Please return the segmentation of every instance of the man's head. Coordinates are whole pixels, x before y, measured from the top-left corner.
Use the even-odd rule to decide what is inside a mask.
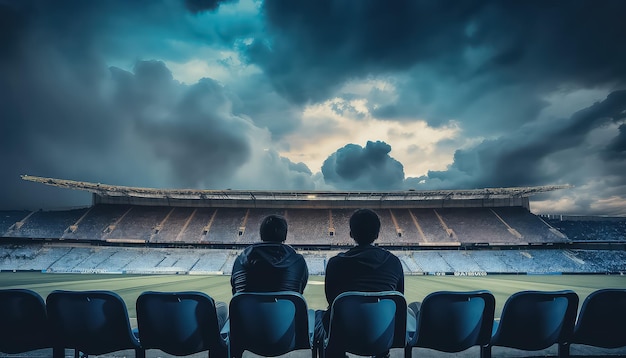
[[[288,227],[286,219],[284,217],[277,215],[268,215],[262,222],[260,228],[260,236],[262,241],[267,242],[283,242],[286,240]]]
[[[357,209],[352,215],[349,222],[350,228],[350,236],[356,241],[358,245],[368,245],[375,241],[378,237],[381,224],[378,215],[373,211],[369,209]]]

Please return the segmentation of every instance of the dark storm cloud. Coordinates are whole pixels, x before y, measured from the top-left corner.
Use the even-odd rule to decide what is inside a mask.
[[[0,3],[0,18],[8,20],[0,22],[2,39],[6,40],[0,51],[0,162],[3,168],[0,172],[1,194],[0,209],[46,208],[89,204],[89,195],[39,186],[20,180],[20,174],[28,174],[132,186],[226,188],[255,152],[266,146],[265,132],[243,116],[234,115],[231,110],[235,95],[213,80],[205,79],[189,86],[177,82],[162,61],[137,61],[132,71],[107,66],[107,56],[120,54],[131,41],[146,35],[161,15],[165,27],[179,15],[183,5],[165,5],[155,2],[25,2]],[[279,171],[286,182],[295,177],[299,183],[306,183],[302,175],[310,176],[301,166],[278,156],[279,160],[267,162],[267,171]],[[238,182],[239,187],[270,187],[265,178],[249,175]],[[128,31],[135,19],[142,27],[137,31]],[[150,44],[139,41],[135,50],[150,48]],[[174,26],[170,33],[180,34],[180,27]],[[161,29],[152,35],[157,37],[165,31]]]
[[[329,156],[323,163],[322,172],[325,182],[342,190],[385,190],[400,189],[403,184],[404,176],[403,165],[389,155],[392,147],[383,141],[368,141],[365,147],[355,144],[348,144]]]
[[[252,154],[253,158],[249,161],[247,165],[240,169],[239,174],[232,179],[233,189],[248,189],[253,188],[257,189],[278,190],[314,190],[316,187],[310,169],[303,163],[295,163],[284,157],[274,150],[268,149],[257,150]]]
[[[610,160],[626,160],[626,124],[622,124],[619,128],[619,134],[606,146],[604,154],[605,157]]]
[[[429,180],[426,185],[461,188],[541,185],[559,183],[582,185],[595,178],[607,175],[616,175],[623,176],[623,167],[626,162],[626,155],[617,156],[616,160],[622,163],[618,166],[609,165],[601,159],[602,151],[619,152],[622,134],[613,133],[605,143],[609,144],[603,149],[596,149],[585,146],[591,132],[611,124],[617,125],[626,118],[626,90],[612,92],[605,100],[577,112],[566,121],[528,125],[518,132],[492,140],[486,140],[471,149],[459,150],[455,153],[454,162],[447,171],[432,171],[428,173]]]
[[[271,78],[277,91],[296,102],[320,101],[332,95],[347,80],[379,75],[398,76],[398,97],[397,102],[372,106],[373,113],[382,118],[421,118],[436,126],[453,119],[469,122],[466,126],[468,131],[497,130],[501,132],[533,119],[546,104],[542,97],[564,85],[572,88],[591,86],[622,86],[626,84],[626,48],[622,45],[626,32],[626,23],[622,18],[626,10],[626,3],[620,0],[596,1],[548,1],[536,0],[516,2],[504,1],[365,1],[335,0],[295,2],[284,0],[266,0],[263,9],[272,35],[267,39],[259,39],[249,47],[250,59],[261,66]],[[501,118],[512,105],[516,110],[505,120]]]
[[[302,108],[290,102],[273,91],[272,86],[263,75],[251,75],[245,83],[237,83],[232,85],[233,91],[237,93],[237,97],[233,99],[233,113],[244,116],[250,116],[251,118],[258,127],[267,128],[271,133],[273,139],[279,140],[286,135],[293,132],[298,129],[301,123]]]
[[[234,2],[237,0],[185,0],[185,5],[192,13],[196,13],[204,11],[213,11],[217,9],[221,4],[226,3]]]
[[[52,176],[63,174],[67,177],[74,177],[87,163],[99,163],[93,171],[83,176],[85,180],[95,180],[98,172],[102,171],[110,164],[106,158],[120,142],[115,129],[123,124],[108,104],[100,99],[100,89],[95,85],[108,73],[91,51],[76,51],[76,46],[84,45],[84,32],[76,33],[76,44],[64,37],[64,31],[76,30],[68,23],[63,30],[46,27],[39,11],[28,6],[27,1],[0,5],[1,12],[15,21],[2,22],[2,33],[9,38],[9,51],[0,53],[0,161],[4,169],[0,172],[0,182],[4,186],[1,205],[5,208],[21,208],[31,206],[39,194],[45,193],[47,198],[74,203],[80,195],[32,187],[20,181],[19,174],[46,174]],[[37,203],[37,207],[55,205],[51,203]]]
[[[85,203],[73,194],[20,181],[20,173],[133,186],[262,189],[314,189],[392,190],[406,188],[462,188],[569,183],[581,188],[576,199],[581,212],[600,210],[596,203],[625,197],[626,179],[624,112],[626,77],[626,21],[626,2],[619,0],[523,1],[329,0],[307,1],[267,0],[262,3],[212,0],[0,1],[0,188],[0,208],[14,209]],[[324,137],[348,136],[339,123],[347,118],[367,121],[378,119],[399,121],[426,120],[430,126],[458,127],[458,136],[435,146],[463,145],[446,171],[432,171],[425,177],[405,179],[402,164],[390,156],[393,143],[369,142],[363,147],[351,143],[329,155],[320,174],[279,155],[298,139],[324,130]],[[570,93],[611,94],[607,99],[587,108],[561,108]],[[569,113],[553,119],[550,110]],[[312,102],[324,102],[323,106],[305,107]],[[466,146],[479,138],[481,143],[472,147]]]
[[[158,160],[165,160],[171,167],[175,182],[186,187],[200,187],[204,185],[228,185],[225,180],[233,175],[234,171],[247,161],[250,154],[249,135],[253,128],[250,122],[232,115],[228,110],[230,101],[223,87],[213,80],[206,78],[191,86],[182,85],[173,80],[171,73],[161,61],[142,61],[135,66],[134,74],[118,72],[114,79],[118,79],[116,88],[122,95],[117,98],[131,105],[128,111],[127,115],[134,119],[138,136],[151,146]]]
[[[464,19],[481,6],[470,2],[456,2],[456,6],[451,6],[450,2],[380,1],[315,1],[295,2],[279,0],[264,1],[264,11],[270,28],[272,40],[268,44],[258,40],[250,48],[251,59],[261,65],[272,78],[278,91],[297,102],[327,98],[328,92],[349,78],[363,76],[369,73],[406,69],[420,61],[439,58],[453,45],[463,40]],[[460,47],[456,52],[461,53]]]

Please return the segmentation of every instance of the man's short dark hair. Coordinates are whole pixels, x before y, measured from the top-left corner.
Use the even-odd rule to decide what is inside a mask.
[[[277,242],[284,242],[287,236],[288,226],[287,222],[285,218],[279,215],[268,215],[262,222],[260,226],[260,236],[262,241]]]
[[[356,241],[358,245],[365,245],[370,244],[378,238],[381,224],[378,215],[373,211],[369,209],[357,209],[352,215],[349,222],[350,228],[350,236]]]

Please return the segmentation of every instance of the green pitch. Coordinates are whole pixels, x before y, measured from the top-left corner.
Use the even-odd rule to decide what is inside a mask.
[[[44,298],[53,290],[109,290],[118,293],[126,302],[130,317],[135,317],[135,303],[138,296],[145,291],[202,291],[219,301],[228,302],[232,297],[229,276],[163,275],[144,275],[140,276],[130,275],[61,274],[23,273],[2,272],[0,276],[0,289],[13,288],[24,288],[36,291]],[[579,295],[581,303],[589,293],[602,288],[626,288],[626,276],[586,275],[536,276],[492,275],[481,277],[428,276],[405,276],[405,295],[407,302],[420,301],[429,293],[442,290],[461,291],[484,289],[491,291],[496,299],[496,317],[499,317],[503,304],[510,295],[521,290],[552,290],[571,289]],[[327,308],[324,293],[323,276],[311,276],[304,295],[310,308],[319,309]]]

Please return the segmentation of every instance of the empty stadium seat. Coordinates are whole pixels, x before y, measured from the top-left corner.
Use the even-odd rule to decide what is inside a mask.
[[[496,346],[508,347],[522,350],[533,351],[545,349],[553,345],[569,341],[573,331],[579,299],[576,293],[570,290],[561,291],[526,291],[518,292],[509,297],[505,303],[499,322],[494,322],[493,333],[490,343],[481,349],[481,357],[486,358],[491,357],[491,347]]]
[[[405,349],[405,357],[410,358],[414,347],[427,348],[450,353],[461,352],[473,346],[486,346],[490,342],[494,317],[495,299],[490,292],[482,290],[480,291],[458,292],[442,291],[434,292],[425,297],[421,304],[419,312],[416,312],[417,320],[416,333]]]
[[[407,341],[406,327],[407,323],[407,305],[404,297],[400,292],[390,291],[382,292],[345,292],[336,297],[331,306],[330,321],[328,332],[319,350],[321,357],[344,357],[346,352],[362,356],[368,356],[382,354],[393,348],[404,348]]]
[[[593,292],[586,298],[582,305],[574,331],[571,343],[606,348],[617,348],[626,346],[626,289],[602,289]],[[561,350],[564,357],[569,356],[569,344],[562,344]]]
[[[65,291],[57,290],[49,294],[46,300],[48,317],[52,331],[56,334],[60,346],[76,350],[76,355],[79,351],[87,355],[91,354],[99,355],[127,349],[134,349],[136,357],[144,358],[145,354],[131,328],[126,305],[120,296],[110,291]]]
[[[230,357],[241,357],[245,350],[263,356],[275,356],[284,354],[295,350],[308,349],[312,351],[312,357],[315,357],[315,351],[312,344],[313,334],[313,314],[309,312],[304,298],[301,294],[293,292],[265,292],[261,293],[242,292],[234,294],[229,305],[229,329]]]
[[[0,291],[0,352],[12,354],[28,352],[29,351],[51,347],[52,342],[51,333],[48,326],[45,303],[43,299],[40,295],[33,291],[25,289],[6,289]]]
[[[211,357],[228,357],[227,343],[222,339],[214,301],[211,297],[201,292],[144,292],[138,297],[136,304],[137,320],[141,345],[145,349],[158,349],[171,355],[184,356],[208,350]]]

